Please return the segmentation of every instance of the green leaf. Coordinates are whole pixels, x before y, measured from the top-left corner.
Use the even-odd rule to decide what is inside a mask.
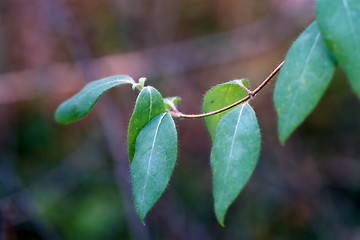
[[[83,89],[71,98],[66,101],[60,105],[56,111],[55,116],[55,121],[61,124],[68,124],[76,121],[80,119],[86,115],[92,108],[98,100],[101,95],[106,91],[114,87],[124,84],[133,84],[135,83],[133,79],[127,76],[121,75],[117,76],[113,76],[88,83]]]
[[[130,167],[133,196],[135,209],[143,224],[146,215],[148,212],[158,200],[167,186],[174,168],[177,156],[177,134],[174,122],[168,113],[163,113],[152,119],[141,131],[136,140],[136,150],[135,155]]]
[[[360,99],[360,26],[359,28],[360,20],[360,0],[338,0],[334,1],[324,0],[317,0],[316,9],[317,21],[322,35],[327,45],[344,71],[354,91]]]
[[[131,162],[134,156],[135,152],[135,147],[136,139],[139,133],[148,122],[153,118],[159,114],[163,113],[166,111],[163,99],[161,95],[155,88],[149,86],[143,88],[140,93],[136,101],[135,107],[129,124],[128,131],[128,153],[130,161]]]
[[[336,66],[323,40],[315,22],[308,27],[298,38],[293,44],[287,54],[285,59],[285,63],[281,69],[274,90],[274,103],[278,118],[278,134],[280,142],[283,144],[290,135],[305,119],[314,109],[323,95],[330,82]]]
[[[261,138],[259,128],[255,114],[250,105],[246,103],[239,106],[227,113],[220,121],[216,129],[211,154],[211,166],[213,178],[213,193],[214,197],[215,213],[219,223],[224,227],[224,217],[229,207],[249,180],[257,163],[259,155]]]
[[[248,88],[249,85],[247,80],[242,79],[240,80],[236,80],[221,84],[214,87],[209,90],[205,95],[203,99],[202,106],[202,111],[205,113],[217,110],[227,106],[247,96],[248,94],[236,81],[241,81],[244,86]],[[204,118],[205,124],[212,140],[213,140],[215,132],[216,127],[221,118],[226,114],[229,110]]]
[[[175,107],[180,103],[181,99],[181,98],[176,96],[174,97],[170,97],[164,98],[164,101],[166,109],[170,110],[174,110],[174,106]]]

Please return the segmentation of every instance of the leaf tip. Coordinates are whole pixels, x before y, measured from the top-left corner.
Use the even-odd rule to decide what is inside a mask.
[[[69,112],[69,106],[68,101],[65,101],[58,107],[54,114],[54,118],[55,122],[62,125],[66,125],[74,122],[81,119],[70,115]]]
[[[217,220],[220,226],[221,225],[223,227],[225,226],[224,222],[225,220],[225,216],[228,208],[223,206],[219,206],[219,204],[215,202],[215,215]]]
[[[54,114],[54,121],[59,124],[64,125],[68,124],[68,122],[63,118],[62,113],[61,106],[63,105],[60,105],[57,109]]]
[[[224,214],[219,214],[221,213],[217,214],[216,213],[216,217],[218,222],[221,227],[225,227],[224,220]]]
[[[225,227],[224,221],[222,220],[223,221],[218,220],[219,224],[221,227]]]
[[[278,137],[279,143],[283,146],[284,146],[287,139],[287,137],[281,136],[279,133]]]
[[[281,145],[284,145],[287,140],[291,134],[292,132],[293,131],[289,132],[291,131],[286,131],[280,128],[280,127],[279,125],[278,132],[278,138]]]
[[[284,145],[287,140],[294,131],[295,131],[296,127],[292,126],[289,126],[289,121],[285,121],[278,115],[277,127],[277,131],[278,139],[282,146],[283,145]]]
[[[135,210],[138,217],[141,223],[145,226],[145,218],[149,210],[148,208],[148,210],[139,208],[139,206],[135,205]]]
[[[287,139],[288,138],[280,135],[279,134],[278,138],[281,145],[285,145],[285,143]]]

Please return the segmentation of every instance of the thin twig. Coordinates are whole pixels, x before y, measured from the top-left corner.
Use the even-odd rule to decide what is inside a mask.
[[[211,112],[200,114],[185,114],[173,111],[169,111],[172,116],[179,118],[201,118],[206,117],[220,113],[230,109],[252,98],[253,97],[265,87],[270,81],[279,71],[285,62],[283,60],[257,88],[253,91],[247,96],[234,103],[229,105],[225,107]]]

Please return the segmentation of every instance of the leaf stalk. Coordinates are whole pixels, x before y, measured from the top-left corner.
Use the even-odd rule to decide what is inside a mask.
[[[253,97],[263,89],[280,70],[284,63],[284,61],[282,61],[265,79],[256,89],[252,91],[246,88],[245,90],[248,92],[248,96],[245,97],[236,102],[233,103],[225,107],[211,112],[199,114],[185,114],[178,111],[174,111],[168,110],[168,111],[173,117],[180,118],[202,118],[214,115],[223,112],[241,104],[245,102],[253,99]]]

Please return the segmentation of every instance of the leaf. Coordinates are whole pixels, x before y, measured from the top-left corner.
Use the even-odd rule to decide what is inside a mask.
[[[249,94],[242,88],[241,88],[239,84],[235,80],[229,82],[218,85],[210,89],[205,95],[203,99],[202,106],[202,111],[205,113],[217,110],[227,106],[247,96]],[[226,114],[229,110],[204,118],[205,124],[212,140],[213,140],[215,132],[216,127],[221,118]],[[247,80],[242,79],[240,80],[248,89],[249,85]]]
[[[354,91],[360,99],[360,29],[359,25],[360,21],[360,0],[339,0],[335,1],[321,0],[317,0],[316,9],[317,21],[322,35],[327,45],[344,71]]]
[[[168,113],[163,113],[152,119],[141,131],[136,140],[136,150],[135,155],[130,167],[133,196],[135,208],[137,214],[142,222],[143,224],[146,215],[148,212],[158,200],[167,186],[174,168],[177,156],[177,134],[174,122]]]
[[[314,109],[323,95],[330,82],[336,66],[323,40],[315,22],[303,32],[293,44],[286,55],[285,62],[280,71],[274,90],[274,103],[278,118],[278,138],[282,144],[290,135],[305,119]]]
[[[174,106],[175,107],[180,103],[181,99],[181,98],[176,96],[174,97],[170,97],[164,98],[164,101],[166,109],[170,110],[174,110]]]
[[[55,116],[55,121],[61,124],[68,124],[76,121],[80,119],[86,115],[93,107],[98,100],[101,95],[106,91],[114,87],[124,84],[133,84],[135,83],[133,79],[127,76],[120,75],[118,76],[114,76],[102,79],[88,83],[82,90],[72,97],[60,105],[56,111]]]
[[[166,112],[163,99],[161,95],[155,88],[149,86],[143,88],[140,93],[136,101],[135,107],[132,115],[130,121],[128,129],[128,152],[130,163],[133,158],[135,153],[135,149],[136,139],[139,133],[146,124],[153,118],[159,114]]]
[[[211,154],[211,166],[213,178],[213,189],[215,212],[218,222],[224,227],[224,217],[229,207],[246,184],[251,176],[256,165],[259,156],[261,139],[260,132],[256,117],[254,112],[250,105],[246,103],[239,106],[227,113],[220,121],[216,129]]]

